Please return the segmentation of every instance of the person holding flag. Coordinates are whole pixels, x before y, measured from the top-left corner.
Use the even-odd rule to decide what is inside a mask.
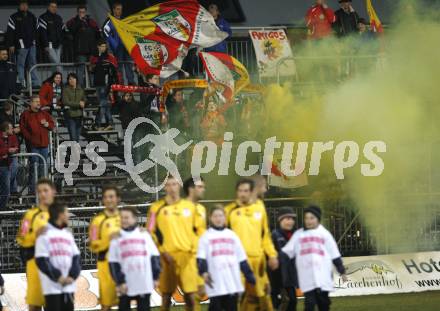
[[[211,3],[208,7],[209,12],[213,17],[219,29],[227,33],[229,38],[230,37],[232,36],[232,32],[231,28],[229,24],[221,15],[220,10],[217,4],[215,3]],[[206,48],[205,51],[208,52],[219,52],[226,53],[227,51],[227,46],[226,39],[221,42],[211,47]]]
[[[167,78],[181,69],[182,63],[188,52],[189,46],[205,48],[213,46],[223,41],[229,35],[218,28],[212,15],[195,0],[172,0],[154,5],[144,10],[120,20],[113,17],[109,17],[131,57],[135,62],[140,71],[144,74],[156,74],[163,78]]]
[[[134,77],[134,73],[130,57],[127,52],[117,32],[110,19],[111,18],[107,18],[102,28],[102,32],[108,43],[110,51],[116,58],[124,72],[123,73],[121,69],[121,74],[125,74],[126,82],[130,85],[134,85],[135,81]],[[115,18],[120,20],[122,18],[123,10],[123,6],[122,2],[116,1],[112,3],[112,16]]]

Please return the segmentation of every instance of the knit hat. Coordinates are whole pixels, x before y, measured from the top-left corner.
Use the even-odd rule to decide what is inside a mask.
[[[289,217],[296,218],[297,215],[296,214],[293,210],[292,208],[288,207],[281,207],[278,214],[278,222],[282,222],[280,221],[284,219],[284,218]]]
[[[359,18],[358,23],[365,24],[363,25],[368,25],[369,24],[366,20],[365,18]]]
[[[304,214],[309,213],[313,214],[314,216],[318,218],[319,221],[321,221],[321,214],[322,214],[321,210],[318,206],[314,205],[310,205],[312,206],[308,206],[304,211]]]

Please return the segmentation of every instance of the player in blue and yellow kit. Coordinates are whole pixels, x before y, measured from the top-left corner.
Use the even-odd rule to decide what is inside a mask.
[[[46,227],[49,218],[48,207],[53,203],[56,192],[55,186],[51,180],[43,178],[39,180],[36,187],[39,204],[29,209],[24,215],[20,223],[19,231],[17,235],[17,243],[19,244],[22,258],[26,266],[27,287],[26,296],[26,302],[29,308],[29,311],[36,311],[41,310],[45,303],[44,297],[41,286],[38,270],[34,256],[35,250],[35,243],[39,233]]]
[[[118,188],[113,186],[106,186],[102,192],[102,202],[105,207],[103,211],[93,218],[89,228],[89,232],[90,250],[98,256],[97,264],[101,310],[105,311],[110,310],[112,306],[116,306],[118,302],[116,289],[116,285],[111,275],[107,256],[111,240],[114,236],[119,234],[121,228],[118,207],[120,200],[120,194]]]

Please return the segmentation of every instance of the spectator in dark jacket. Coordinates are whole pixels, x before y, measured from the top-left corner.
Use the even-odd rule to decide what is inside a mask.
[[[90,56],[94,54],[96,50],[96,44],[100,37],[100,31],[96,21],[91,18],[87,13],[87,8],[84,4],[77,7],[77,16],[69,20],[66,24],[66,28],[70,36],[73,41],[75,58],[77,62],[82,63],[89,62]],[[77,75],[79,83],[84,86],[84,75],[85,67],[83,66],[79,66]]]
[[[0,123],[7,121],[11,123],[12,124],[14,124],[13,105],[10,101],[5,101],[3,105],[2,111],[1,109],[0,112]]]
[[[64,113],[67,126],[69,134],[71,140],[79,142],[80,138],[81,130],[82,126],[83,110],[85,106],[86,99],[84,90],[78,85],[77,78],[76,74],[70,73],[67,78],[67,86],[64,88],[63,93],[62,100],[65,111]]]
[[[172,96],[170,96],[166,102],[166,107],[168,115],[168,123],[170,128],[176,128],[180,130],[183,135],[186,135],[190,127],[190,120],[187,108],[186,108],[182,89],[174,89]]]
[[[111,106],[109,99],[110,90],[111,85],[119,82],[119,78],[117,69],[118,67],[118,63],[115,57],[108,53],[107,41],[101,39],[98,43],[98,54],[91,57],[90,62],[91,66],[91,70],[94,74],[94,84],[99,103],[99,112],[96,121],[96,126],[101,130],[112,130],[113,121],[111,111]],[[104,118],[107,125],[105,128],[101,127],[102,121]]]
[[[125,73],[125,77],[128,84],[133,85],[135,84],[132,60],[127,51],[114,26],[108,17],[103,26],[103,34],[107,41],[110,51],[116,58],[118,62],[123,69]],[[120,19],[122,18],[123,10],[123,6],[121,2],[115,1],[112,6],[112,14],[114,18]]]
[[[341,8],[335,12],[336,20],[333,26],[335,30],[338,37],[344,37],[357,32],[358,28],[358,23],[360,18],[354,9],[351,4],[352,0],[339,0]]]
[[[7,121],[0,124],[0,210],[5,208],[7,204],[11,191],[10,187],[11,183],[11,173],[12,155],[18,152],[18,140],[13,131],[12,124]]]
[[[290,259],[280,250],[285,246],[292,236],[294,232],[295,221],[296,215],[290,207],[284,207],[286,208],[281,208],[278,217],[278,228],[272,232],[272,239],[279,256],[280,267],[276,270],[269,272],[272,290],[272,299],[274,308],[283,311],[295,311],[297,302],[296,297],[296,289],[298,285],[296,270],[294,261]]]
[[[214,18],[215,22],[219,29],[227,33],[228,33],[228,37],[231,37],[232,33],[232,31],[228,22],[221,16],[220,11],[217,4],[213,3],[209,5],[208,9],[211,14]],[[227,51],[227,45],[226,38],[225,40],[211,47],[205,49],[205,51],[226,53]]]
[[[151,119],[156,125],[160,126],[162,113],[160,111],[160,96],[155,94],[146,94],[142,93],[140,96],[141,102],[143,107],[145,107],[144,112],[143,110],[144,115]],[[159,75],[151,74],[143,75],[145,74],[139,74],[138,78],[139,82],[139,86],[148,87],[160,87],[160,80]]]
[[[47,54],[49,61],[57,64],[61,62],[62,44],[63,37],[64,27],[63,21],[61,16],[57,14],[57,1],[51,0],[49,2],[47,11],[39,17],[39,29],[41,41],[41,44]],[[61,71],[61,68],[57,68],[58,71]]]
[[[20,117],[20,128],[23,135],[30,150],[30,152],[39,154],[45,159],[47,164],[49,149],[49,134],[54,128],[54,122],[50,114],[46,111],[41,110],[40,99],[38,95],[31,96],[31,100],[29,109],[23,112]],[[29,189],[30,193],[34,193],[35,189],[35,183],[38,178],[34,174],[34,168],[38,163],[38,172],[40,177],[43,177],[46,173],[44,170],[43,161],[38,156],[33,156],[30,161],[29,184]]]
[[[17,75],[16,66],[8,60],[8,52],[6,48],[0,48],[0,82],[1,80],[0,87],[0,99],[7,99],[12,94],[16,92],[16,83]]]
[[[37,63],[36,58],[37,21],[37,19],[29,10],[28,0],[20,0],[19,8],[17,12],[11,15],[8,21],[7,34],[6,39],[12,56],[15,52],[16,53],[18,77],[19,82],[24,86],[26,81],[25,76],[26,63],[29,69]],[[39,80],[35,71],[32,71],[31,76],[33,86],[39,86]]]
[[[125,131],[132,120],[138,117],[140,117],[144,116],[142,109],[141,104],[135,100],[133,94],[131,93],[125,93],[123,96],[121,101],[119,101],[119,111],[121,123],[123,130]]]
[[[40,104],[43,110],[57,110],[60,108],[62,92],[62,74],[59,72],[54,72],[51,77],[44,81],[41,88],[39,93],[40,99]]]

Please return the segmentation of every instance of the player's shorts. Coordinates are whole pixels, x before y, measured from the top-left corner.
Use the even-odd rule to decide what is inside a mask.
[[[38,269],[35,258],[31,258],[33,259],[28,260],[26,264],[27,289],[25,302],[29,305],[40,307],[44,306],[45,302],[40,280]]]
[[[161,264],[162,270],[160,276],[159,288],[162,293],[171,294],[177,289],[177,285],[185,293],[194,293],[198,291],[199,279],[196,264],[196,257],[193,253],[183,252],[174,252],[170,254],[174,261],[172,265],[168,264],[161,255]]]
[[[116,285],[111,275],[108,260],[98,261],[97,263],[99,287],[99,296],[100,304],[106,306],[114,306],[118,305],[118,299],[116,289]]]
[[[261,297],[266,296],[266,288],[269,283],[269,279],[267,273],[266,260],[264,256],[260,257],[248,257],[248,261],[251,269],[253,272],[256,279],[256,284],[254,287],[247,284],[245,289],[246,293],[252,296]]]

